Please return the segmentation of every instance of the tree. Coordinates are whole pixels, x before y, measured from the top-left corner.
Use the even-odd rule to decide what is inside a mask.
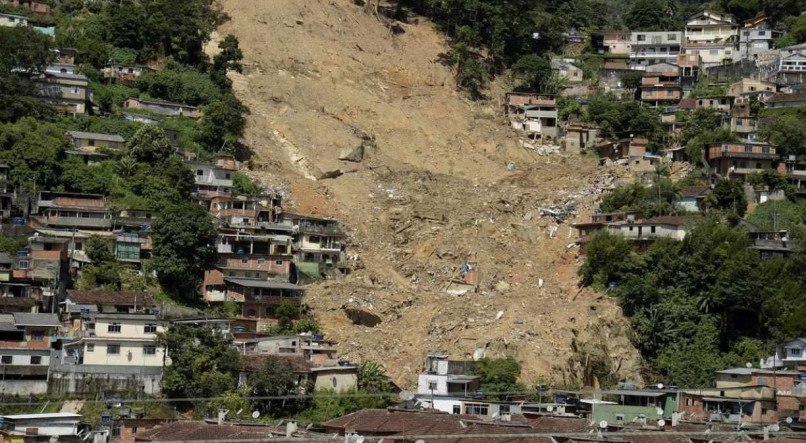
[[[64,130],[56,125],[47,123],[41,123],[30,117],[26,117],[13,124],[0,125],[0,159],[10,166],[10,179],[17,190],[54,189],[59,185],[66,148],[70,146],[69,141],[64,135]]]
[[[783,155],[790,155],[802,156],[806,155],[806,127],[802,124],[806,116],[806,109],[802,108],[796,108],[794,109],[767,109],[762,111],[760,115],[758,133],[761,138],[775,145],[777,153]]]
[[[201,120],[198,141],[210,152],[219,152],[228,143],[234,142],[243,135],[248,110],[233,94],[225,94],[204,108],[204,114]]]
[[[157,272],[161,285],[171,292],[191,298],[195,295],[204,271],[213,268],[217,258],[215,245],[217,234],[210,215],[202,206],[194,204],[182,204],[167,207],[155,221],[152,227],[153,251],[152,265]]]
[[[629,29],[637,31],[661,31],[671,29],[672,22],[666,2],[662,0],[639,0],[634,3],[632,7],[625,17],[625,23]]]
[[[520,376],[521,368],[520,363],[512,357],[497,359],[484,359],[477,361],[473,371],[475,375],[479,376],[481,388],[486,394],[487,398],[493,398],[501,400],[507,399],[511,394],[525,392],[526,387],[517,382]]]
[[[129,150],[130,155],[138,162],[152,165],[161,163],[173,155],[174,150],[164,131],[160,127],[153,125],[145,125],[140,128],[128,142]]]
[[[97,235],[92,235],[87,238],[84,247],[86,255],[93,265],[100,265],[106,263],[115,261],[115,257],[109,240],[103,238]]]
[[[725,211],[729,211],[741,217],[743,217],[747,209],[747,202],[742,183],[726,179],[721,179],[716,184],[711,194],[706,198],[708,206],[717,208]]]
[[[521,83],[521,88],[529,91],[541,93],[546,92],[552,73],[551,64],[547,59],[533,54],[522,56],[512,67],[512,71]]]
[[[231,83],[226,75],[228,71],[242,72],[242,66],[241,62],[243,55],[236,37],[229,34],[218,45],[220,52],[214,57],[213,64],[210,71],[210,78],[224,91],[231,89]]]
[[[259,397],[267,397],[284,396],[305,393],[309,387],[300,385],[298,375],[289,361],[279,356],[266,356],[263,366],[250,375],[247,381],[251,395]],[[295,414],[307,407],[306,399],[260,399],[253,402],[264,411],[275,417],[281,417]]]
[[[23,26],[15,27],[0,27],[0,75],[7,76],[14,72],[23,73],[28,76],[44,72],[47,65],[55,58],[51,49],[53,44],[51,39],[29,27]]]
[[[195,398],[216,397],[236,389],[242,364],[240,355],[236,348],[232,346],[232,340],[229,336],[209,328],[183,325],[174,325],[158,336],[158,345],[165,347],[170,364],[165,367],[162,383],[163,391],[168,398]]]
[[[240,171],[236,171],[233,177],[233,194],[239,196],[254,196],[259,195],[264,191],[262,187],[256,183],[247,175]]]
[[[358,382],[358,390],[369,393],[387,393],[391,392],[391,381],[387,375],[385,369],[381,366],[374,362],[365,362],[360,365],[357,378]]]
[[[593,235],[587,245],[586,259],[579,271],[583,284],[588,285],[594,284],[603,288],[613,282],[618,283],[632,272],[640,269],[638,257],[633,254],[631,242],[620,236],[603,231]]]
[[[290,330],[293,325],[293,320],[299,316],[300,312],[300,308],[286,300],[279,305],[275,311],[275,316],[277,317],[280,328],[284,330]]]

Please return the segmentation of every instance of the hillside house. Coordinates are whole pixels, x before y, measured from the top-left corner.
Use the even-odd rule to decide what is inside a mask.
[[[780,344],[776,346],[774,355],[760,361],[760,368],[768,370],[786,368],[793,370],[797,370],[801,371],[806,370],[806,338],[796,338],[796,339]]]
[[[685,27],[685,54],[699,55],[702,61],[703,68],[731,63],[739,59],[738,43],[739,37],[739,25],[733,15],[714,12],[705,10],[690,17]]]
[[[775,29],[770,25],[768,17],[764,16],[760,16],[744,22],[743,26],[739,31],[739,52],[742,58],[752,60],[756,60],[761,53],[774,49],[774,41],[782,36],[783,32]]]
[[[801,198],[806,196],[806,162],[798,161],[796,156],[791,155],[778,165],[778,171],[787,177],[788,181],[794,188],[797,197]]]
[[[43,191],[39,193],[36,205],[38,215],[32,217],[32,227],[71,228],[98,231],[109,231],[112,226],[112,213],[106,206],[106,198],[101,195],[61,192]],[[76,249],[82,249],[78,245]]]
[[[107,134],[76,131],[70,131],[66,133],[70,138],[76,150],[94,151],[98,149],[118,150],[122,150],[126,147],[124,138],[116,134]]]
[[[576,65],[577,61],[571,58],[562,58],[556,57],[551,59],[551,69],[558,73],[559,78],[563,79],[571,83],[578,83],[583,81],[583,70]]]
[[[153,71],[150,68],[139,65],[128,65],[120,63],[110,63],[101,70],[104,78],[111,79],[123,82],[132,82],[135,80],[144,72]]]
[[[2,370],[3,382],[0,387],[0,392],[4,395],[16,395],[45,394],[47,390],[47,383],[51,352],[51,341],[58,334],[59,324],[58,317],[54,314],[24,313],[19,312],[11,314],[0,314],[0,366]]]
[[[690,54],[682,53],[677,56],[675,64],[680,68],[680,84],[684,91],[689,91],[694,88],[699,80],[701,65],[701,57],[697,54]]]
[[[656,240],[662,238],[667,238],[677,240],[683,240],[687,234],[689,229],[690,221],[686,216],[658,216],[649,219],[632,221],[628,221],[616,224],[607,224],[608,231],[616,235],[620,235],[626,239],[635,242],[637,249],[643,249]]]
[[[731,84],[728,89],[728,95],[735,97],[747,97],[755,95],[760,99],[773,95],[777,91],[777,87],[776,83],[746,78],[745,78],[737,82]]]
[[[650,389],[618,389],[601,391],[602,400],[606,400],[592,408],[590,419],[597,424],[603,420],[615,426],[635,423],[640,425],[653,424],[660,419],[670,419],[673,413],[677,413],[680,392],[676,390]]]
[[[612,55],[621,55],[628,56],[631,52],[631,33],[628,31],[605,31],[603,37],[603,46],[606,53]]]
[[[748,234],[752,243],[751,248],[757,250],[761,259],[766,260],[777,258],[785,259],[789,257],[793,251],[793,245],[790,239],[788,231],[784,230],[764,230],[756,228],[757,229],[749,229]]]
[[[218,195],[210,199],[210,213],[230,227],[244,229],[274,229],[291,231],[291,224],[283,225],[278,222],[282,211],[282,198],[278,195],[264,195],[252,197]]]
[[[513,128],[522,131],[533,134],[538,134],[544,137],[558,138],[558,117],[556,101],[553,96],[533,94],[531,93],[517,93],[511,92],[506,94],[506,101],[505,110]]]
[[[640,93],[641,102],[652,106],[669,105],[676,103],[682,98],[682,90],[680,82],[679,66],[669,63],[660,63],[651,65],[645,67],[646,71],[641,80]]]
[[[83,322],[82,328],[77,335],[80,339],[76,342],[64,345],[69,350],[75,349],[78,360],[76,364],[112,366],[139,366],[162,367],[164,363],[165,350],[156,343],[157,334],[164,331],[163,325],[159,321],[155,315],[143,314],[111,313],[90,314],[89,320]]]
[[[733,97],[729,96],[704,96],[696,98],[695,109],[711,109],[723,114],[726,116],[730,114],[733,101]]]
[[[712,189],[708,186],[689,186],[681,188],[679,197],[674,199],[673,205],[684,210],[686,212],[694,213],[703,211],[705,207],[704,200],[710,193]]]
[[[226,157],[222,156],[217,158],[214,164],[196,161],[191,161],[187,162],[189,168],[194,172],[195,178],[195,185],[194,196],[202,201],[209,210],[210,208],[210,199],[219,196],[231,196],[232,192],[234,174],[237,170],[237,165],[231,157]]]
[[[773,94],[764,100],[765,105],[769,108],[775,109],[784,108],[794,108],[806,106],[806,92],[801,92],[799,93],[789,93],[791,94],[779,93]]]
[[[46,72],[32,79],[36,88],[37,96],[51,103],[56,109],[66,113],[75,114],[87,114],[88,105],[91,101],[91,94],[88,89],[89,81],[87,77],[82,74],[55,72]]]
[[[33,13],[39,15],[47,15],[51,14],[52,10],[50,5],[44,1],[30,0],[11,0],[8,2],[12,5],[10,6],[26,8]]]
[[[68,243],[67,239],[35,235],[29,238],[28,246],[18,252],[14,258],[14,263],[12,271],[12,279],[17,283],[29,285],[28,295],[36,300],[49,309],[54,307],[56,302],[51,297],[55,294],[60,295],[64,293],[69,277]]]
[[[299,379],[297,384],[300,388],[300,393],[306,393],[305,387],[310,386],[313,391],[322,390],[328,390],[338,393],[348,392],[357,388],[357,379],[358,367],[347,362],[332,364],[316,365],[299,356],[291,355],[275,355],[271,357],[264,354],[250,355],[246,354],[245,359],[244,370],[239,381],[241,386],[248,386],[250,374],[260,370],[265,364],[267,358],[281,358],[291,363],[292,369]]]
[[[0,421],[4,424],[0,439],[10,443],[22,442],[41,443],[52,441],[57,442],[64,442],[83,441],[82,437],[93,437],[88,434],[88,426],[81,423],[82,416],[76,413],[54,413],[24,414],[0,416]]]
[[[630,43],[630,68],[637,70],[645,70],[648,66],[661,63],[675,63],[678,55],[681,51],[683,36],[683,32],[671,31],[662,31],[658,32],[632,32]]]
[[[601,128],[594,124],[580,123],[569,123],[565,129],[565,134],[563,146],[566,152],[578,153],[586,149],[599,145],[602,141],[600,137]]]
[[[743,180],[747,174],[772,168],[774,163],[778,160],[775,147],[767,143],[745,142],[727,142],[723,143],[712,143],[707,146],[705,152],[706,172],[710,175],[715,175],[727,178]]]
[[[0,26],[7,27],[28,26],[28,21],[27,17],[16,15],[10,14],[0,13]]]
[[[6,164],[0,162],[0,222],[10,219],[13,202],[14,198],[13,187],[9,181],[10,167]]]
[[[98,291],[68,290],[65,300],[62,304],[64,313],[72,313],[76,312],[80,313],[80,309],[83,307],[89,310],[92,306],[95,312],[106,314],[124,313],[125,314],[148,313],[154,313],[158,307],[151,295],[146,292],[126,291]]]
[[[750,99],[746,97],[737,97],[731,109],[730,126],[731,132],[736,133],[748,141],[754,141],[758,128],[758,119],[752,115],[750,103]]]
[[[780,85],[797,85],[806,83],[806,43],[799,45],[800,49],[792,52],[780,58],[776,75],[776,82]]]
[[[52,51],[54,51],[56,56],[56,60],[58,63],[69,64],[74,64],[77,53],[77,49],[67,48],[56,48]]]
[[[419,373],[417,395],[422,397],[443,396],[458,396],[467,398],[474,394],[480,385],[478,376],[472,374],[473,362],[463,361],[450,361],[446,352],[430,352],[426,355],[424,373]]]
[[[194,119],[202,118],[201,112],[197,107],[178,103],[174,103],[158,100],[154,100],[135,98],[129,98],[124,102],[123,107],[129,109],[145,110],[159,115],[171,117],[188,117]]]

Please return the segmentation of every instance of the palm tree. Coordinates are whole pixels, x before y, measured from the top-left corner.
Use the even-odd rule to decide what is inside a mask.
[[[116,166],[116,172],[122,177],[126,178],[131,177],[134,173],[137,167],[137,163],[133,157],[127,156],[123,156],[118,162]]]
[[[360,365],[357,379],[358,383],[358,388],[363,391],[377,393],[384,393],[390,391],[390,380],[386,373],[385,369],[381,366],[374,362],[365,362]]]

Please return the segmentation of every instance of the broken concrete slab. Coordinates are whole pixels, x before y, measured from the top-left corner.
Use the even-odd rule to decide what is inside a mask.
[[[342,150],[338,158],[339,160],[353,162],[357,163],[362,161],[364,157],[365,151],[364,143],[363,142],[352,148],[346,148]]]

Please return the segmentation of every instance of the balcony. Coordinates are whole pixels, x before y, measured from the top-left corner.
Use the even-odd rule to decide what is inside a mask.
[[[247,298],[247,302],[264,304],[265,305],[274,305],[278,306],[284,302],[287,302],[297,306],[301,304],[302,297],[269,296],[250,296]]]
[[[92,228],[107,229],[111,228],[112,224],[111,218],[99,218],[54,216],[52,217],[39,217],[40,221],[46,224],[54,226],[66,226],[84,228]]]
[[[302,221],[299,225],[299,233],[313,234],[330,235],[339,236],[344,234],[342,227],[336,222],[332,222],[327,224],[311,223],[313,222]]]

